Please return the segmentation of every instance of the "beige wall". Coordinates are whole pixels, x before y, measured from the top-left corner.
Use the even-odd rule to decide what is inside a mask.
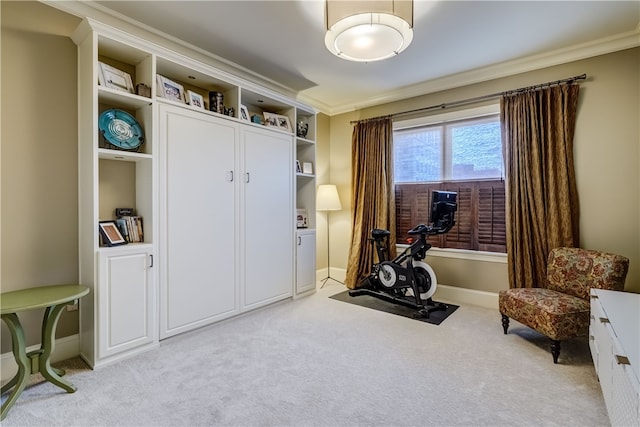
[[[1,41],[2,68],[1,85],[1,196],[2,200],[0,216],[1,256],[0,284],[2,292],[41,285],[69,283],[78,283],[77,125],[76,46],[66,35],[79,23],[78,19],[41,4],[2,1],[0,5],[2,18]],[[40,342],[39,331],[43,310],[34,310],[19,315],[27,333],[27,344],[32,345]],[[78,333],[78,311],[62,313],[58,329],[58,337]],[[2,354],[11,350],[9,332],[2,323]]]
[[[345,269],[350,241],[350,169],[352,120],[389,114],[484,95],[587,73],[589,79],[582,83],[574,144],[575,164],[581,208],[581,247],[623,254],[630,259],[630,268],[625,289],[640,292],[640,174],[640,48],[627,50],[504,78],[427,95],[330,117],[329,152],[331,181],[338,185],[344,206],[344,210],[331,214],[331,262],[333,267]],[[508,287],[506,264],[490,262],[431,257],[429,261],[437,274],[439,283],[459,287],[494,292]],[[319,144],[328,143],[322,137]]]
[[[317,115],[316,148],[316,169],[317,185],[331,183],[329,160],[330,148],[329,144],[330,122],[330,117],[321,113]],[[327,212],[317,212],[316,217],[316,267],[318,271],[327,268]]]

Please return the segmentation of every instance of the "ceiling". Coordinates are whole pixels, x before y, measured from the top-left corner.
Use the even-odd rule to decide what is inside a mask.
[[[448,88],[640,45],[640,1],[436,1],[414,0],[414,41],[403,53],[385,61],[366,63],[350,62],[333,56],[324,45],[324,1],[313,0],[263,1],[96,1],[93,6],[127,20],[134,20],[195,46],[262,76],[282,87],[297,93],[299,98],[328,114],[332,114]]]

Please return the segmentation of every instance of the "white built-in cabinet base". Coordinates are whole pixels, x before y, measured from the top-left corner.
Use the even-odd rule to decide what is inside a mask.
[[[296,294],[299,295],[307,293],[316,289],[316,273],[315,269],[316,247],[316,234],[315,230],[299,229],[296,233]]]
[[[158,332],[156,326],[156,299],[155,282],[153,278],[153,256],[151,245],[139,244],[101,249],[98,253],[98,285],[94,290],[93,298],[97,308],[97,324],[93,332],[96,336],[93,342],[96,347],[83,347],[82,357],[95,367],[100,366],[157,346]]]

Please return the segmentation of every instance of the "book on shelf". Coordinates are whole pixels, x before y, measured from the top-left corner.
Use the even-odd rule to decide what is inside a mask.
[[[117,216],[116,223],[121,233],[128,243],[137,243],[144,242],[143,225],[142,217],[135,215],[135,211],[131,208],[120,208],[116,209]],[[126,214],[128,215],[121,215]]]

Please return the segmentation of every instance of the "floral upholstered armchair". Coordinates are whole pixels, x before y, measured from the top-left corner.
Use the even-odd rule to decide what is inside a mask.
[[[560,341],[588,334],[590,314],[590,288],[614,290],[623,291],[629,260],[623,256],[590,250],[562,247],[553,249],[548,256],[546,281],[541,288],[515,288],[499,292],[499,305],[504,333],[507,334],[510,318],[515,320],[549,337],[551,341],[551,353],[556,364],[560,351]]]

